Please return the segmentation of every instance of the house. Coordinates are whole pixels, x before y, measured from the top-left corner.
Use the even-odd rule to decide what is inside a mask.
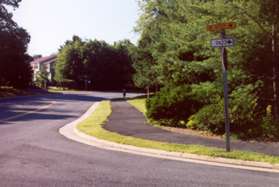
[[[57,56],[56,54],[52,54],[52,55],[44,57],[40,56],[42,55],[37,55],[33,57],[33,62],[32,60],[31,65],[33,72],[33,80],[36,81],[37,77],[40,72],[45,71],[47,72],[49,81],[52,82],[54,78],[54,73],[55,64]]]

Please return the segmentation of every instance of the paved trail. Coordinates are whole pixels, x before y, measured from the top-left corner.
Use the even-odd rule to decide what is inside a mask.
[[[186,144],[197,144],[214,147],[225,148],[224,140],[214,139],[203,137],[191,135],[180,134],[171,132],[158,128],[152,126],[147,123],[142,113],[141,113],[125,101],[115,101],[111,103],[113,112],[109,119],[108,123],[104,127],[108,130],[119,133],[125,135],[137,137],[147,139],[160,141],[173,143]],[[240,141],[232,141],[231,146],[234,149],[243,150],[247,150],[279,156],[279,143],[251,143]]]

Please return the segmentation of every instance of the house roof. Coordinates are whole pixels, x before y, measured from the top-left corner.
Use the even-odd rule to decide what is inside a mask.
[[[52,55],[44,57],[38,58],[34,60],[31,62],[32,64],[37,63],[41,63],[39,64],[43,63],[52,62],[57,58],[57,54],[52,54]]]

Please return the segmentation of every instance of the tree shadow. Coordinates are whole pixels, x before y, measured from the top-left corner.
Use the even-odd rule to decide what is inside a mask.
[[[10,119],[6,121],[0,121],[0,126],[3,126],[13,124],[15,122],[24,121],[24,122],[28,121],[45,120],[51,121],[58,120],[74,118],[79,117],[76,115],[72,115],[54,114],[41,113],[43,112],[39,113],[37,113],[27,114],[23,116],[14,119]],[[38,124],[39,125],[42,123]]]
[[[13,122],[22,121],[49,120],[57,120],[61,119],[74,118],[79,116],[74,114],[73,115],[69,114],[74,111],[69,107],[67,108],[63,107],[59,107],[59,105],[64,104],[71,106],[69,103],[73,102],[74,103],[81,103],[88,104],[104,100],[108,100],[116,98],[121,96],[121,92],[117,93],[91,92],[68,92],[64,93],[57,93],[45,94],[33,96],[26,96],[4,99],[0,99],[0,125],[5,125],[9,124]],[[47,106],[52,104],[53,103],[54,107],[47,107]]]

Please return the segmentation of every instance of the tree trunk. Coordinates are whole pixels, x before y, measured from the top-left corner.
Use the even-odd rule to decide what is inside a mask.
[[[277,57],[276,53],[277,37],[276,26],[274,23],[272,26],[272,75],[273,95],[273,113],[275,121],[277,121],[279,120],[278,107],[278,91],[277,74],[277,68],[278,66],[276,61],[277,61],[276,57]]]
[[[147,99],[151,98],[150,97],[150,93],[149,86],[146,87],[147,95]]]

